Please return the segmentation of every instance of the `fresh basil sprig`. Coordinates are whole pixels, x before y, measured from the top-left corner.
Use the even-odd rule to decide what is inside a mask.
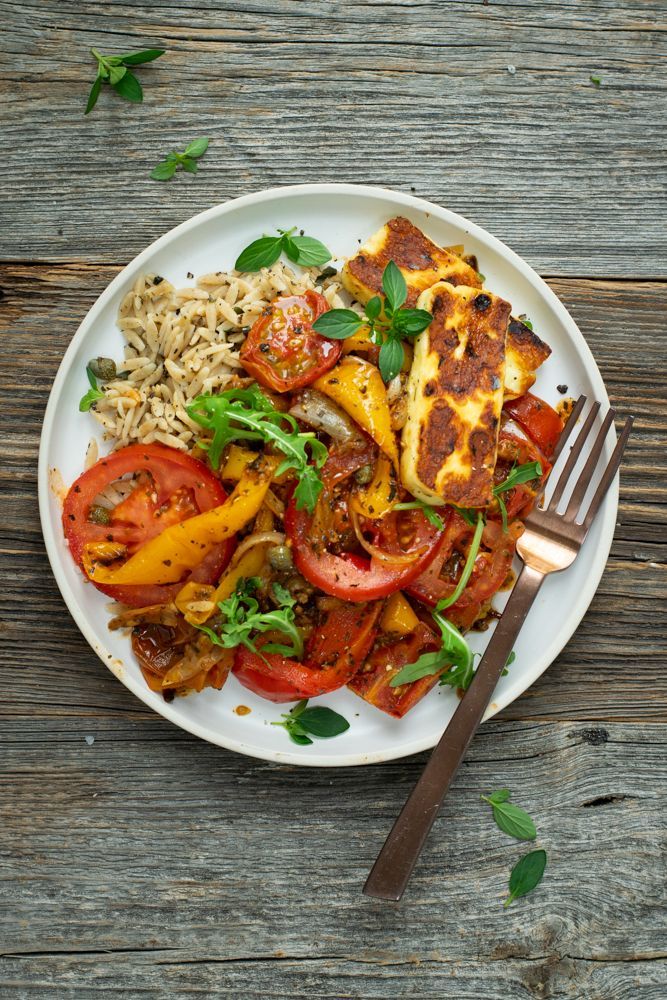
[[[253,384],[249,388],[228,390],[216,395],[200,395],[187,408],[188,415],[206,430],[212,433],[212,439],[200,441],[199,446],[206,451],[213,469],[219,467],[223,449],[231,442],[239,440],[260,441],[271,445],[283,453],[285,457],[274,474],[278,477],[289,470],[296,470],[299,481],[294,494],[297,508],[305,508],[312,512],[323,486],[319,473],[328,456],[327,447],[316,438],[314,432],[300,432],[296,420],[289,414],[276,410],[257,385]]]
[[[274,595],[281,604],[280,608],[265,612],[260,611],[258,601],[252,595],[261,583],[260,578],[240,578],[234,592],[226,599],[218,603],[220,618],[213,626],[201,625],[196,626],[216,645],[229,649],[242,645],[253,652],[268,653],[299,657],[303,654],[303,639],[295,623],[294,609],[296,602],[289,591],[278,583],[273,584]],[[265,643],[258,652],[253,636],[273,630],[284,635],[290,640],[289,644],[271,642]]]
[[[305,267],[321,266],[331,259],[331,253],[325,245],[316,239],[303,235],[293,235],[296,231],[296,226],[287,231],[278,229],[279,236],[266,236],[254,241],[242,251],[236,261],[235,268],[240,271],[255,271],[274,265],[283,251],[292,262]]]
[[[482,795],[481,799],[492,807],[493,817],[499,828],[510,836],[520,840],[534,840],[537,833],[535,825],[531,817],[523,810],[509,802],[510,794],[509,789],[499,789],[488,796]]]
[[[322,706],[307,708],[308,699],[304,699],[292,708],[289,713],[283,714],[282,720],[271,724],[285,728],[293,742],[299,745],[312,745],[311,735],[317,738],[330,738],[341,734],[349,729],[349,723],[344,717],[329,708]]]
[[[336,309],[327,311],[315,321],[312,328],[322,335],[332,339],[345,339],[355,334],[364,326],[368,326],[370,338],[374,344],[380,345],[378,365],[384,382],[390,382],[401,369],[404,358],[403,339],[415,337],[428,327],[432,320],[432,315],[425,310],[401,308],[407,299],[407,285],[400,269],[392,259],[383,271],[382,284],[384,303],[380,296],[373,296],[365,306],[364,317],[349,309]]]
[[[508,529],[508,516],[507,509],[501,494],[508,491],[521,484],[535,479],[539,479],[542,475],[542,468],[539,460],[513,467],[507,478],[493,489],[494,496],[498,504],[502,519],[503,529],[506,533]]]
[[[98,400],[104,397],[105,393],[98,388],[97,379],[89,363],[86,367],[86,373],[90,386],[90,388],[81,399],[79,403],[79,412],[88,412],[93,404]]]
[[[504,906],[508,907],[514,900],[531,892],[541,882],[547,863],[547,856],[545,851],[541,849],[530,852],[521,858],[511,871],[509,882],[510,896],[504,901]]]
[[[400,502],[394,505],[394,510],[407,510],[414,509],[422,511],[427,520],[435,527],[439,530],[444,530],[444,522],[434,507],[419,500]]]
[[[153,180],[165,181],[170,179],[178,168],[190,173],[196,173],[198,169],[197,161],[207,150],[209,143],[209,139],[205,137],[193,140],[181,154],[175,151],[168,153],[164,160],[157,164],[150,175]]]
[[[139,81],[128,68],[155,60],[163,55],[165,50],[159,49],[150,49],[114,56],[103,56],[97,49],[93,48],[89,51],[98,62],[97,75],[91,89],[85,111],[86,116],[92,111],[98,100],[103,83],[110,84],[119,95],[126,100],[136,103],[143,102],[143,92]]]

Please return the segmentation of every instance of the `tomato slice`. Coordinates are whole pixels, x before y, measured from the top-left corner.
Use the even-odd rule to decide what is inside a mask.
[[[66,497],[63,510],[63,526],[72,556],[81,567],[83,547],[94,542],[115,542],[126,546],[128,556],[169,526],[220,505],[226,500],[226,494],[220,482],[204,464],[177,450],[159,444],[137,445],[128,446],[101,459],[74,482]],[[161,585],[93,585],[113,599],[133,608],[166,603],[174,598],[186,580],[175,584]],[[89,520],[96,496],[127,473],[136,475],[136,485],[128,497],[106,513],[107,523],[102,524]],[[236,542],[231,539],[210,552],[187,579],[201,583],[214,583],[230,559]]]
[[[526,392],[523,396],[505,403],[504,409],[521,427],[532,441],[537,445],[547,458],[551,457],[564,426],[564,422],[555,409],[538,397]]]
[[[312,325],[329,307],[325,297],[309,289],[302,295],[286,296],[275,299],[252,327],[240,351],[240,361],[248,372],[262,385],[276,392],[292,391],[310,384],[335,365],[342,351],[342,343],[321,336],[312,329]]]
[[[394,688],[389,685],[391,681],[403,667],[416,661],[422,653],[437,650],[441,645],[435,634],[426,624],[420,622],[412,633],[398,640],[394,637],[393,641],[384,641],[389,636],[381,636],[364,665],[347,685],[352,691],[377,708],[396,718],[401,718],[431,690],[438,680],[437,674]]]
[[[374,600],[396,592],[421,575],[436,553],[441,537],[439,529],[429,523],[421,511],[415,510],[391,513],[379,523],[383,526],[377,529],[385,536],[398,537],[397,523],[390,524],[388,519],[401,519],[401,523],[411,525],[412,537],[409,551],[419,553],[407,564],[389,562],[348,552],[337,554],[329,551],[314,526],[314,517],[305,510],[298,510],[292,497],[285,515],[285,530],[292,543],[295,566],[310,583],[330,595],[352,602]],[[323,493],[319,503],[327,503],[328,494]],[[395,545],[387,550],[398,554],[399,548]]]
[[[531,441],[502,429],[499,436],[498,455],[494,475],[494,484],[498,485],[506,479],[514,466],[539,461],[542,468],[542,479],[518,485],[510,490],[503,492],[502,496],[507,512],[507,516],[510,521],[521,514],[525,517],[530,511],[539,486],[547,477],[551,468],[551,464]],[[489,515],[492,520],[500,520],[501,516],[498,510]]]
[[[240,683],[260,696],[277,703],[313,697],[338,689],[353,677],[368,654],[374,642],[383,602],[367,604],[339,604],[327,613],[311,635],[306,649],[303,663],[274,654],[261,656],[242,646],[237,648],[233,671]]]

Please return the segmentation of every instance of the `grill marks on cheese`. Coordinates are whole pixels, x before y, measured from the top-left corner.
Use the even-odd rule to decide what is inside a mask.
[[[417,338],[408,387],[408,416],[402,439],[401,475],[404,485],[416,497],[428,503],[449,503],[464,507],[484,507],[491,503],[505,372],[505,343],[511,305],[501,298],[478,288],[439,282],[419,296],[418,307],[433,313],[433,323]]]

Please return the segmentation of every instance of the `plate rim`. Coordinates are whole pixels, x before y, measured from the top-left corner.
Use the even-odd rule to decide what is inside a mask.
[[[313,195],[351,195],[374,200],[385,199],[397,205],[424,212],[460,228],[492,248],[519,271],[551,308],[583,358],[586,372],[594,386],[595,397],[605,408],[610,407],[607,391],[592,352],[573,318],[555,293],[528,263],[496,236],[458,213],[412,194],[379,186],[331,182],[277,186],[246,194],[215,205],[185,220],[161,235],[125,265],[93,303],[83,318],[64,353],[49,393],[40,436],[38,467],[38,498],[41,528],[49,562],[60,593],[77,627],[93,650],[115,677],[148,707],[178,727],[207,742],[257,759],[309,767],[345,767],[387,762],[431,749],[440,737],[417,738],[394,749],[342,754],[338,758],[310,753],[307,757],[288,751],[277,751],[226,737],[225,732],[213,734],[197,721],[181,718],[169,702],[158,707],[146,697],[150,692],[125,670],[114,666],[111,653],[100,642],[60,569],[61,541],[50,528],[49,509],[53,501],[47,452],[62,387],[75,354],[88,329],[120,288],[128,281],[129,273],[137,269],[156,252],[191,229],[241,208],[287,197]],[[536,658],[536,664],[525,673],[526,683],[519,692],[493,700],[484,717],[485,721],[495,715],[522,695],[549,667],[571,639],[592,602],[607,564],[616,524],[620,480],[617,474],[603,506],[600,541],[584,586],[579,592],[559,630],[557,639]]]

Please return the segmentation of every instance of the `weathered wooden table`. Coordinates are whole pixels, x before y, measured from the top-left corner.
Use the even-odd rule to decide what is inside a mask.
[[[76,3],[71,0],[2,0],[3,162],[2,289],[2,718],[0,992],[3,997],[184,996],[307,998],[654,998],[667,997],[666,812],[667,683],[664,605],[667,250],[665,196],[667,93],[664,5],[641,0],[476,2],[257,0]],[[36,505],[36,460],[43,410],[56,367],[80,319],[119,268],[160,233],[214,203],[268,186],[310,180],[364,181],[411,191],[456,209],[503,238],[547,277],[586,335],[619,411],[638,415],[623,477],[618,529],[609,565],[584,624],[547,675],[476,737],[404,901],[395,907],[361,897],[364,876],[425,758],[353,770],[302,770],[243,758],[197,741],[146,710],[99,664],[70,619],[45,561]],[[504,785],[536,819],[550,863],[540,890],[506,910],[501,905],[509,869],[523,849],[494,828],[478,796]],[[162,45],[169,55],[141,71],[146,103],[131,106],[106,91],[89,119],[81,115],[95,68],[87,50],[120,51]],[[160,157],[200,134],[214,139],[198,173],[162,186],[147,176]]]

